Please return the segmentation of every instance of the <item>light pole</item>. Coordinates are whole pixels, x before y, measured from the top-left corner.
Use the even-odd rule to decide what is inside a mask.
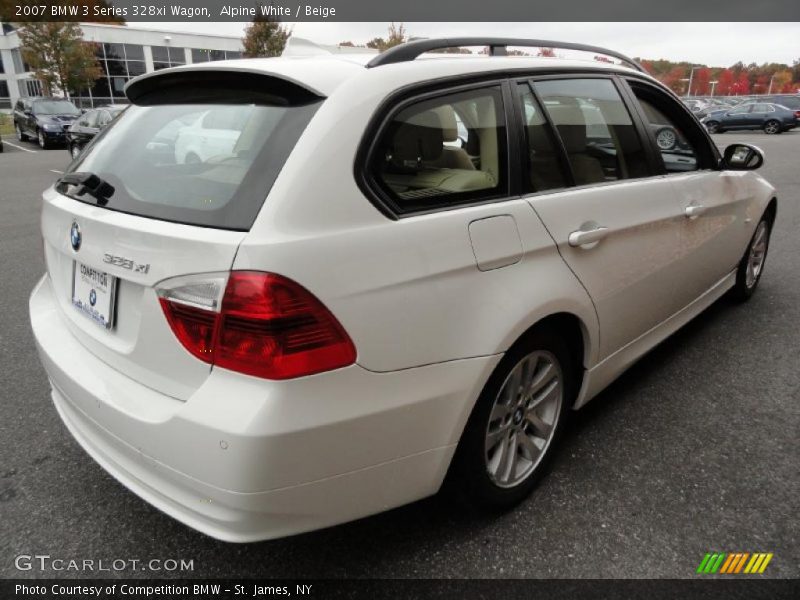
[[[690,96],[691,92],[691,88],[693,79],[693,74],[696,69],[703,68],[703,66],[697,65],[698,66],[693,66],[691,67],[689,80],[688,78],[689,83],[686,96]]]
[[[772,92],[773,82],[775,77],[777,73],[773,73],[772,77],[771,77],[767,94],[770,95]]]
[[[711,87],[712,85],[711,92],[711,97],[715,96],[714,95],[715,87],[718,82],[718,80],[712,80],[714,81],[710,81]]]

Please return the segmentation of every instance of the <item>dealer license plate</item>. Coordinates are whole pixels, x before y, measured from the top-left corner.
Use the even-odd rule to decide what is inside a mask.
[[[79,310],[94,321],[107,329],[111,329],[114,323],[115,298],[117,283],[117,278],[105,272],[75,261],[73,267],[72,303]]]

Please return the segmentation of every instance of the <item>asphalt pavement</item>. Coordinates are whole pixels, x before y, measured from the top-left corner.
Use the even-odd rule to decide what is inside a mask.
[[[775,553],[764,577],[800,577],[800,443],[800,170],[800,131],[770,137],[759,132],[715,136],[719,145],[741,140],[762,146],[768,159],[761,172],[778,188],[779,210],[766,269],[757,294],[744,306],[723,299],[641,361],[573,418],[550,474],[524,504],[503,516],[478,516],[437,497],[361,521],[287,539],[237,546],[212,540],[172,520],[126,490],[89,458],[67,432],[51,404],[48,384],[35,352],[27,314],[27,296],[44,269],[38,221],[42,192],[68,164],[67,150],[40,151],[35,145],[9,139],[0,158],[0,469],[0,577],[86,576],[175,577],[530,577],[593,578],[692,577],[706,551]],[[15,569],[15,557],[23,554],[80,560],[192,560],[193,571],[125,570],[115,573]]]

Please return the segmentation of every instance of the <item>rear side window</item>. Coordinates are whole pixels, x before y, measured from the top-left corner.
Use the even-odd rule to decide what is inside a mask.
[[[307,93],[290,96],[279,92],[287,90],[286,82],[274,85],[275,92],[269,92],[272,78],[258,75],[258,88],[251,91],[233,82],[203,81],[163,86],[163,92],[156,86],[142,94],[142,105],[132,105],[108,126],[71,170],[95,174],[115,188],[104,208],[157,219],[224,229],[249,230],[282,166],[322,100]],[[80,196],[77,186],[59,184],[59,191],[79,200],[95,203],[90,195]],[[253,87],[254,82],[248,79],[244,84]]]
[[[371,156],[368,174],[395,212],[405,213],[508,196],[508,165],[506,129],[501,87],[494,86],[442,95],[414,103],[400,110],[381,131],[378,143]]]
[[[527,176],[525,180],[525,192],[534,192],[562,188],[567,185],[561,166],[557,144],[551,129],[546,120],[542,109],[536,101],[530,87],[527,83],[521,83],[517,88],[520,98],[524,122],[524,136],[526,143],[526,150]]]
[[[596,78],[586,79],[564,79],[535,82],[534,86],[559,135],[567,153],[576,185],[585,185],[632,178],[645,177],[650,175],[645,151],[631,118],[612,80]]]

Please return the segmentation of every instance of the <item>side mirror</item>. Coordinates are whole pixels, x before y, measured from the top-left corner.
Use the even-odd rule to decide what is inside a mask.
[[[723,160],[723,168],[731,170],[755,170],[761,167],[764,163],[764,154],[758,147],[747,144],[738,143],[729,145],[724,151]]]

